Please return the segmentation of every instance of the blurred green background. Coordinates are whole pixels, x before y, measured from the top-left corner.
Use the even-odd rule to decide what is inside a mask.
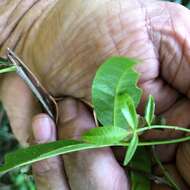
[[[183,5],[189,8],[190,8],[190,0],[167,0],[169,1],[178,3]]]
[[[0,190],[36,190],[33,178],[31,174],[31,170],[30,167],[26,167],[18,169],[17,169],[8,173],[9,174],[1,175],[0,178]],[[0,164],[2,164],[5,153],[12,151],[18,148],[19,148],[19,146],[17,142],[11,132],[8,120],[5,112],[2,105],[0,104],[0,153]],[[187,7],[190,8],[190,0],[171,0],[171,2],[174,2],[182,4]]]
[[[181,4],[189,8],[190,8],[190,0],[169,0],[172,2],[180,3]]]
[[[30,167],[23,167],[10,172],[4,175],[1,175],[0,178],[0,190],[34,190],[36,189],[34,183],[34,181],[32,175],[30,175]],[[2,104],[0,104],[0,164],[2,164],[5,153],[12,151],[20,147],[19,146],[19,145],[12,134],[10,128],[6,113],[5,112],[3,108]]]

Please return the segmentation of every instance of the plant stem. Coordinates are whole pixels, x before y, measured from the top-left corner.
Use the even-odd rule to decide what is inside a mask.
[[[134,134],[135,131],[136,133],[141,135],[143,132],[153,129],[171,129],[179,131],[181,131],[185,132],[190,133],[190,129],[188,129],[180,127],[175,126],[161,125],[149,125],[151,126],[142,127],[144,128],[139,128],[133,131],[129,131],[128,134],[128,136],[130,136]]]
[[[153,129],[171,129],[175,130],[182,131],[190,133],[190,129],[183,128],[181,127],[174,126],[160,125],[153,125],[151,126],[145,127],[137,129],[137,132],[140,133],[141,133],[148,130]]]
[[[0,74],[10,72],[15,72],[16,70],[16,66],[10,66],[12,67],[3,68],[5,69],[0,69]]]
[[[155,147],[153,146],[152,145],[152,150],[154,158],[158,165],[162,171],[165,177],[168,181],[170,185],[171,186],[176,190],[180,190],[180,189],[173,179],[170,175],[167,170],[163,165],[159,159],[155,151]]]
[[[139,142],[138,146],[149,146],[156,145],[169,144],[173,144],[183,142],[188,141],[190,140],[190,136],[186,137],[184,137],[176,139],[169,140],[159,141],[143,142]],[[130,144],[126,142],[122,142],[120,143],[114,144],[114,146],[127,146]]]

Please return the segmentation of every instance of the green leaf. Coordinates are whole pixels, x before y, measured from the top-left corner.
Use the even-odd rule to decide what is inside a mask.
[[[129,145],[127,149],[126,155],[125,156],[124,163],[125,167],[130,161],[135,153],[136,149],[137,149],[139,141],[138,136],[136,133],[134,133]]]
[[[29,164],[45,159],[62,154],[64,154],[82,150],[98,148],[110,146],[111,145],[95,145],[73,140],[60,140],[62,141],[50,142],[52,143],[34,145],[28,148],[18,150],[8,154],[5,157],[5,163],[4,165],[0,167],[0,174],[7,172],[12,169]]]
[[[121,111],[120,102],[119,97],[124,94],[129,94],[133,100],[136,108],[140,100],[141,94],[141,90],[137,87],[137,83],[139,76],[139,74],[133,70],[134,67],[137,63],[137,61],[133,59],[121,57],[115,57],[108,59],[105,63],[101,65],[97,72],[93,82],[92,89],[92,101],[98,119],[102,124],[107,126],[111,125],[119,127],[125,127],[126,123],[126,120],[123,115]]]
[[[11,66],[9,67],[3,68],[1,69],[0,67],[0,74],[10,72],[16,72],[16,66]]]
[[[107,126],[105,127],[99,127],[93,128],[87,132],[82,136],[82,140],[83,140],[89,143],[100,145],[111,144],[116,143],[122,140],[128,136],[128,131],[122,128],[116,127],[118,128],[111,126]]]
[[[10,65],[8,60],[0,57],[0,74],[10,72],[15,72],[16,70],[16,66],[12,65]]]
[[[136,110],[133,99],[127,94],[123,94],[125,95],[121,95],[123,96],[121,97],[120,98],[123,103],[123,105],[121,109],[122,109],[122,112],[128,123],[130,127],[134,130],[138,127],[138,119],[137,115]]]
[[[150,190],[151,188],[151,183],[150,179],[146,176],[145,177],[144,173],[151,174],[151,157],[149,151],[144,147],[138,147],[130,163],[129,164],[130,168],[132,168],[131,173],[130,171],[131,186],[131,190]]]
[[[155,107],[155,103],[153,95],[152,97],[150,94],[146,105],[145,112],[145,119],[148,125],[150,126],[154,118]]]

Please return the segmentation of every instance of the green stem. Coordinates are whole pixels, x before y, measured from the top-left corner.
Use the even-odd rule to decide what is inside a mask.
[[[1,69],[0,70],[0,74],[10,72],[15,72],[16,70],[16,66],[12,66],[7,68]]]
[[[154,158],[156,162],[162,171],[165,177],[168,181],[170,185],[171,186],[176,190],[180,190],[180,189],[173,179],[170,175],[167,170],[163,165],[159,159],[155,151],[154,145],[153,147],[152,145],[152,150]]]
[[[161,125],[154,125],[150,126],[137,129],[137,132],[140,133],[141,133],[148,130],[153,129],[171,129],[181,131],[190,133],[190,129],[188,129],[180,127],[175,126]]]
[[[161,141],[144,142],[139,142],[138,146],[149,146],[156,145],[169,144],[173,144],[183,142],[188,141],[190,140],[190,136],[186,137],[184,137],[176,139]],[[128,143],[125,142],[116,144],[114,145],[118,146],[127,146],[130,144]]]

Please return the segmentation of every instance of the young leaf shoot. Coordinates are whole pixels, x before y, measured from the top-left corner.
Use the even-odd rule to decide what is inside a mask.
[[[134,134],[127,149],[127,150],[124,161],[124,166],[126,166],[130,161],[135,153],[136,150],[138,146],[139,140],[138,136],[135,132]]]
[[[146,105],[145,112],[145,119],[148,125],[149,126],[150,126],[154,118],[155,106],[155,104],[154,97],[151,95],[150,94]]]
[[[138,119],[137,115],[136,110],[133,99],[127,94],[127,93],[123,95],[119,98],[121,98],[121,102],[123,103],[121,107],[122,112],[129,126],[132,130],[135,130],[138,126]]]
[[[116,143],[122,140],[128,136],[128,132],[125,129],[117,127],[109,126],[105,126],[103,127],[99,127],[93,128],[88,131],[82,136],[82,140],[84,140],[86,142],[99,145],[112,144]]]
[[[155,109],[155,105],[153,96],[149,96],[145,111],[145,116],[143,118],[137,114],[136,109],[141,97],[142,92],[137,86],[137,82],[139,78],[139,74],[134,71],[134,67],[138,61],[129,58],[119,57],[112,57],[102,64],[98,70],[94,79],[92,87],[92,101],[97,119],[103,126],[90,129],[81,137],[80,141],[74,140],[65,140],[53,142],[45,144],[34,145],[28,148],[18,150],[12,153],[7,154],[5,158],[5,164],[0,167],[0,173],[4,173],[12,169],[29,164],[58,155],[79,151],[110,146],[121,146],[128,147],[125,156],[124,165],[131,164],[139,167],[137,161],[137,155],[139,155],[139,151],[135,154],[137,148],[145,148],[141,146],[149,146],[161,144],[173,144],[190,140],[190,136],[170,140],[152,141],[147,142],[139,141],[139,136],[148,130],[155,129],[170,129],[183,131],[189,133],[190,129],[183,128],[176,126],[169,126],[164,123],[159,124],[155,123],[156,119],[154,113]],[[140,181],[137,178],[138,174],[132,173],[133,181],[132,189],[137,190],[150,190],[150,184],[143,176]],[[150,160],[147,159],[147,162],[141,162],[146,164],[146,172],[150,172]],[[5,63],[5,59],[0,59],[0,65]],[[3,66],[2,69],[8,69],[8,67]],[[135,189],[135,187],[139,187],[139,189]],[[10,67],[9,69],[15,69]]]
[[[133,59],[121,57],[113,57],[108,59],[105,63],[101,65],[97,72],[93,82],[92,89],[92,100],[97,117],[101,124],[107,126],[111,125],[119,127],[125,127],[126,123],[126,120],[122,114],[119,100],[119,96],[126,93],[130,95],[133,100],[136,108],[140,100],[141,94],[141,89],[137,87],[137,82],[139,78],[139,74],[133,70],[135,65],[137,64],[137,61]]]

